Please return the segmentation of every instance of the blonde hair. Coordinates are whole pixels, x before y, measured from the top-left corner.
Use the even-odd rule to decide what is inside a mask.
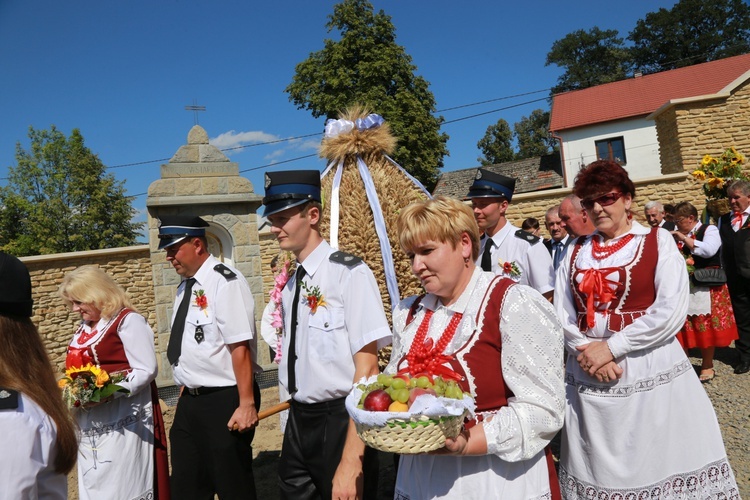
[[[92,265],[84,265],[70,272],[65,276],[59,288],[58,292],[62,299],[70,306],[75,302],[90,304],[97,308],[105,319],[110,319],[124,308],[134,309],[125,292],[108,274],[96,266]]]
[[[402,209],[397,220],[397,230],[401,247],[407,253],[414,249],[427,240],[439,242],[450,242],[454,249],[460,241],[462,233],[467,233],[471,239],[472,247],[472,259],[476,260],[479,253],[479,230],[471,208],[461,201],[441,195],[431,199],[414,203]]]

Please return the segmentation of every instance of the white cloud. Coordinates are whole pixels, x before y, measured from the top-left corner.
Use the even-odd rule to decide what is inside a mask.
[[[216,137],[209,140],[210,144],[220,149],[232,148],[257,143],[275,141],[280,139],[281,137],[260,131],[236,132],[235,130],[231,130],[221,134]]]
[[[275,160],[282,156],[286,153],[286,150],[282,149],[278,149],[264,156],[264,159],[269,160]]]

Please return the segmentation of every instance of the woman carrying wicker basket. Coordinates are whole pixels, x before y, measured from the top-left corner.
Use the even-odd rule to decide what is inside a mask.
[[[400,460],[395,492],[396,499],[419,499],[441,497],[536,499],[560,497],[557,479],[547,445],[561,427],[564,406],[562,368],[562,329],[550,304],[536,290],[477,268],[474,263],[479,253],[479,232],[470,208],[458,200],[439,197],[405,207],[398,218],[399,243],[412,261],[412,270],[428,293],[406,299],[394,310],[393,355],[385,372],[407,371],[412,377],[423,373],[457,379],[463,390],[472,393],[476,403],[476,419],[466,422],[465,430],[455,439],[446,439],[445,448],[431,454],[403,455]]]

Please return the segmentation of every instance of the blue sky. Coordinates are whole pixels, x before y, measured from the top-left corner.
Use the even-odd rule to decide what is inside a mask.
[[[28,148],[28,126],[44,130],[54,125],[68,136],[73,128],[80,128],[87,145],[125,185],[144,221],[147,188],[160,174],[160,167],[185,143],[195,115],[183,108],[195,102],[206,107],[198,121],[220,149],[322,133],[324,118],[314,119],[308,111],[295,109],[284,90],[294,75],[295,65],[323,47],[324,39],[338,37],[324,28],[335,0],[256,2],[245,0],[73,0],[0,0],[0,178],[15,164],[16,142]],[[485,101],[496,101],[440,112],[449,121],[510,106],[515,107],[444,125],[443,129],[450,137],[444,171],[473,167],[479,154],[476,144],[489,126],[504,117],[511,125],[537,108],[549,109],[546,100],[523,104],[547,96],[547,91],[504,100],[496,99],[548,89],[555,84],[561,69],[543,65],[553,42],[578,29],[617,29],[624,38],[639,19],[661,7],[671,8],[675,0],[634,0],[630,2],[526,0],[522,2],[431,0],[374,0],[373,5],[391,15],[398,41],[412,57],[418,73],[430,82],[439,110]],[[262,196],[264,171],[326,167],[317,157],[280,163],[315,153],[322,135],[235,150],[227,153]]]

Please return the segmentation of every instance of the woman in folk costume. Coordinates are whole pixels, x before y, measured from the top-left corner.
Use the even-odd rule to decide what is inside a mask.
[[[403,455],[400,460],[394,498],[417,500],[432,498],[504,498],[518,500],[559,498],[558,482],[547,445],[561,427],[563,410],[562,347],[561,327],[550,304],[534,289],[482,270],[474,265],[479,252],[479,234],[471,209],[460,201],[439,196],[435,199],[412,204],[401,211],[397,226],[401,246],[411,260],[413,273],[419,278],[427,294],[404,299],[393,313],[394,323],[393,353],[386,372],[431,373],[457,379],[463,390],[474,395],[477,407],[477,418],[467,422],[465,430],[456,439],[448,439],[444,448],[433,454]],[[436,359],[437,367],[427,366]]]
[[[592,235],[579,238],[558,270],[554,303],[563,325],[568,356],[566,372],[566,406],[559,475],[564,499],[595,498],[705,499],[740,498],[727,457],[713,407],[675,336],[685,322],[688,303],[688,280],[684,262],[668,230],[644,227],[632,219],[630,209],[636,190],[626,171],[615,162],[600,160],[585,167],[577,176],[574,190],[597,229]]]
[[[699,379],[703,383],[709,383],[715,376],[713,365],[715,347],[725,347],[730,345],[732,341],[739,337],[731,301],[726,283],[715,286],[703,286],[691,279],[688,313],[684,326],[676,337],[685,350],[697,347],[701,349],[702,363]],[[675,222],[677,230],[671,232],[678,246],[686,260],[686,264],[694,269],[721,268],[720,256],[721,240],[717,227],[709,224],[702,224],[698,219],[697,209],[688,202],[681,202],[675,208]]]
[[[108,274],[94,266],[83,266],[65,275],[59,290],[60,297],[83,318],[68,347],[65,368],[80,367],[89,364],[98,365],[107,372],[126,372],[126,379],[118,384],[128,390],[128,394],[119,392],[107,400],[76,408],[74,412],[81,431],[78,461],[79,496],[82,500],[92,498],[169,498],[169,477],[167,459],[166,436],[154,380],[158,373],[152,331],[144,317],[134,311],[124,291]]]

